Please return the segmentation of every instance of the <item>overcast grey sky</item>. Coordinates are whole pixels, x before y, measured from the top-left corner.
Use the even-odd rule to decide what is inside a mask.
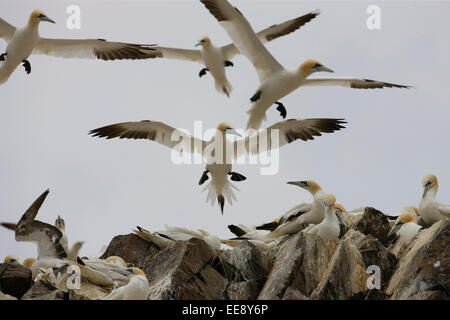
[[[339,87],[301,88],[283,99],[289,118],[325,117],[342,117],[348,121],[347,129],[320,137],[314,141],[293,143],[280,150],[280,172],[273,176],[260,176],[258,165],[239,165],[234,170],[248,177],[246,181],[238,183],[237,201],[231,208],[227,203],[223,217],[217,205],[211,208],[198,182],[203,170],[203,165],[173,165],[170,160],[170,150],[156,143],[145,141],[106,140],[89,137],[88,130],[113,123],[146,119],[163,121],[173,126],[193,130],[194,120],[203,120],[203,128],[212,128],[225,119],[238,127],[245,127],[250,97],[258,86],[257,75],[248,60],[241,55],[233,59],[235,67],[226,70],[235,89],[230,99],[217,93],[211,76],[197,78],[202,65],[183,61],[158,60],[111,62],[31,56],[32,74],[27,76],[20,66],[0,91],[0,220],[16,222],[32,202],[48,187],[51,191],[38,216],[39,220],[52,223],[59,213],[66,221],[69,241],[86,240],[81,255],[94,255],[116,235],[129,233],[137,224],[155,232],[167,225],[206,229],[222,237],[230,237],[226,226],[231,223],[255,224],[273,219],[300,202],[311,201],[310,194],[285,182],[292,180],[314,179],[348,209],[368,205],[394,215],[404,205],[418,205],[421,192],[420,179],[426,173],[436,173],[440,182],[439,198],[444,202],[450,202],[449,96],[450,92],[449,2],[413,1],[383,2],[367,1],[265,1],[231,0],[246,16],[256,30],[320,9],[321,15],[295,33],[271,42],[267,47],[284,66],[294,68],[308,58],[315,58],[334,70],[336,76],[353,76],[411,85],[416,89],[353,90]],[[64,1],[1,0],[0,17],[17,26],[24,26],[32,9],[43,9],[57,24],[41,23],[40,36],[60,38],[105,38],[110,40],[193,48],[200,35],[208,35],[216,45],[230,43],[227,34],[199,1]],[[11,252],[23,258],[36,255],[35,245],[15,242],[13,232],[0,229],[0,258]],[[66,9],[71,3],[81,6],[82,30],[68,30]],[[381,30],[368,30],[366,7],[375,3],[381,7]],[[280,120],[279,113],[271,107],[263,127]],[[0,51],[4,51],[6,43],[0,40]]]

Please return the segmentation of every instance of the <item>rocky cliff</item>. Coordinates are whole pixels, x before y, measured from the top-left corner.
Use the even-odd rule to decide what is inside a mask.
[[[133,234],[116,236],[109,245],[103,257],[114,255],[122,256],[130,266],[136,266],[144,270],[151,288],[150,299],[287,299],[291,300],[332,299],[450,299],[450,220],[442,221],[422,230],[406,248],[396,248],[388,243],[387,235],[391,227],[388,219],[384,214],[372,208],[366,208],[364,214],[357,216],[342,213],[338,216],[341,226],[340,242],[326,241],[314,235],[299,233],[286,237],[268,251],[261,251],[246,240],[238,247],[217,251],[208,246],[203,240],[197,238],[177,242],[163,250]],[[0,270],[0,299],[90,299],[105,296],[111,289],[83,282],[79,290],[60,291],[44,280],[32,284],[30,271],[19,265],[8,265],[2,264]]]

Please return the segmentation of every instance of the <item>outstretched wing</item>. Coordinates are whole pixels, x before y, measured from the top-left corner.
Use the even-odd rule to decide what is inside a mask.
[[[39,210],[49,193],[49,189],[48,189],[38,197],[26,211],[22,216],[17,225],[16,230],[16,241],[25,241],[27,240],[19,240],[23,237],[27,237],[31,231],[30,228],[32,223],[37,215]]]
[[[258,73],[261,82],[269,77],[274,73],[284,68],[279,63],[266,48],[256,34],[247,20],[239,10],[231,5],[227,0],[200,0],[215,18],[216,18],[228,34],[232,40],[237,49],[251,61]]]
[[[0,19],[0,38],[2,38],[7,41],[10,41],[14,34],[16,30],[16,28],[1,18]]]
[[[310,119],[290,119],[279,122],[263,130],[253,133],[242,139],[234,141],[234,151],[237,158],[241,156],[245,153],[256,154],[281,147],[297,140],[301,140],[306,141],[315,139],[315,137],[320,136],[324,133],[332,133],[346,127],[341,125],[346,123],[343,119],[321,118],[314,118]]]
[[[351,78],[320,78],[318,79],[306,79],[302,85],[303,86],[340,86],[347,87],[355,89],[365,89],[388,88],[411,88],[410,86],[404,85],[394,84],[381,81],[371,80],[367,79]]]
[[[146,120],[138,122],[127,122],[115,124],[92,130],[88,133],[95,137],[104,137],[107,139],[117,138],[124,139],[146,139],[157,142],[172,149],[183,146],[183,151],[191,152],[197,152],[201,155],[206,142],[200,139],[194,137],[178,129],[169,126],[162,122]]]
[[[289,34],[294,32],[307,23],[319,15],[319,11],[315,11],[293,19],[272,26],[260,31],[256,34],[260,41],[263,43],[269,42],[278,38]],[[222,50],[226,59],[228,60],[232,59],[235,55],[239,54],[239,51],[235,45],[232,43],[222,47]]]
[[[43,54],[65,58],[85,58],[106,60],[139,59],[144,59],[155,58],[161,55],[161,53],[151,47],[151,45],[145,45],[105,41],[107,40],[102,39],[55,39],[41,38],[33,50],[33,54]]]
[[[183,49],[173,48],[167,47],[155,46],[151,48],[155,50],[159,53],[156,57],[163,58],[179,60],[184,60],[196,62],[201,62],[203,61],[200,50],[188,49]]]

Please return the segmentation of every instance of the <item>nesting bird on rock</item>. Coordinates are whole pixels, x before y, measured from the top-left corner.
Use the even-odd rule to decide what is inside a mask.
[[[336,210],[341,210],[340,208],[335,206],[336,199],[334,195],[330,194],[325,194],[322,199],[323,205],[325,209],[325,214],[324,219],[320,223],[315,225],[311,225],[307,228],[305,230],[306,233],[316,234],[320,237],[327,240],[339,241],[340,228],[338,219],[335,213]]]
[[[269,222],[269,230],[274,230],[265,237],[268,239],[275,239],[288,234],[299,232],[310,224],[318,224],[323,221],[325,209],[323,203],[324,192],[318,183],[314,181],[309,180],[305,181],[296,181],[288,182],[288,184],[294,185],[302,188],[310,192],[314,199],[312,203],[302,203],[294,207],[281,216],[277,225]],[[267,224],[255,228],[259,229],[265,229]]]
[[[446,219],[450,219],[450,205],[441,203],[436,200],[436,195],[438,191],[438,181],[437,177],[433,174],[428,174],[422,178],[423,193],[422,197],[420,201],[419,210],[421,217],[427,225],[431,225],[440,220]]]
[[[142,269],[137,268],[133,267],[128,269],[117,269],[113,271],[116,272],[129,278],[129,282],[125,285],[115,289],[108,295],[103,300],[147,300],[150,292],[149,283],[145,274]]]

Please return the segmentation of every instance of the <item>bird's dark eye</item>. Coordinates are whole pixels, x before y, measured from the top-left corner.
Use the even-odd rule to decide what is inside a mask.
[[[313,68],[317,68],[323,66],[319,63],[316,63]]]
[[[43,14],[39,14],[38,18],[42,18],[47,17]]]
[[[203,39],[202,38],[201,42],[204,43],[207,41]]]

